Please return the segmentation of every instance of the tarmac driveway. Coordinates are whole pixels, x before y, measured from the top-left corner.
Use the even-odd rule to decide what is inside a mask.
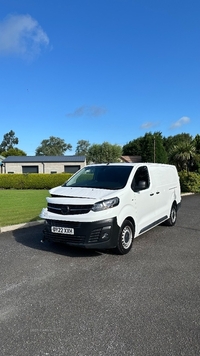
[[[101,253],[59,246],[49,243],[41,244],[42,225],[0,234],[0,331],[1,355],[6,356],[102,356],[107,355],[116,356],[200,356],[200,195],[183,196],[182,206],[178,214],[177,224],[173,227],[159,226],[135,240],[131,252],[124,256],[118,256],[110,252]]]

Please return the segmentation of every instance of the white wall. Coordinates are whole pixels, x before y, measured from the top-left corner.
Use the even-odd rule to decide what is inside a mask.
[[[65,171],[65,166],[80,166],[81,169],[83,167],[87,164],[84,162],[51,162],[41,163],[33,162],[35,163],[28,162],[30,163],[5,163],[5,166],[2,173],[11,173],[22,174],[22,166],[37,166],[38,168],[38,173],[49,173],[53,172],[62,173]]]

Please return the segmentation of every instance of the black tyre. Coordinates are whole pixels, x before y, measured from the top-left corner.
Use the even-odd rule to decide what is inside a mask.
[[[128,220],[125,220],[122,225],[119,233],[118,240],[118,244],[116,248],[117,252],[122,255],[125,254],[127,254],[130,250],[132,246],[134,238],[134,227],[132,223]]]
[[[175,225],[177,218],[177,208],[176,204],[173,204],[171,209],[170,216],[168,220],[166,220],[165,225],[170,226],[171,226]]]

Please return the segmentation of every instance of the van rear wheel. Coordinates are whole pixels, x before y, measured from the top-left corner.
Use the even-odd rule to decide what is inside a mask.
[[[132,223],[128,220],[125,220],[122,225],[119,234],[118,239],[118,243],[116,249],[119,254],[124,255],[122,254],[127,254],[130,250],[131,249],[134,237],[134,227]]]
[[[173,204],[171,209],[170,216],[168,220],[166,220],[165,225],[170,226],[171,226],[175,225],[177,218],[177,208],[176,204]]]

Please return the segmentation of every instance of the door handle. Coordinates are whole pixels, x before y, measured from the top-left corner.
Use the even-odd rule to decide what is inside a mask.
[[[156,192],[156,194],[160,194],[160,192]]]
[[[150,196],[153,196],[154,194],[155,193],[150,193]]]

